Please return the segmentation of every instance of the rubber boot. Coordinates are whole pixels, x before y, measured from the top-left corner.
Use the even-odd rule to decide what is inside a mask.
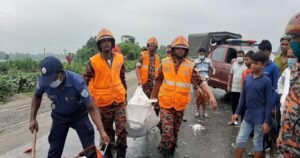
[[[113,156],[111,150],[111,145],[108,145],[108,146],[105,153],[105,158],[113,158]],[[102,145],[101,148],[102,151],[106,150],[105,149],[105,145]]]
[[[254,158],[265,158],[265,156],[264,152],[255,152],[254,154]]]
[[[117,147],[117,158],[126,158],[126,151],[127,145],[123,144],[118,144]]]
[[[177,144],[173,145],[170,151],[171,156],[173,157],[177,146],[175,145]]]
[[[171,149],[163,148],[162,149],[160,146],[159,151],[163,157],[164,158],[172,158],[173,156],[171,154]]]
[[[236,151],[236,158],[242,158],[243,154],[243,150],[245,149],[241,148],[237,148]]]

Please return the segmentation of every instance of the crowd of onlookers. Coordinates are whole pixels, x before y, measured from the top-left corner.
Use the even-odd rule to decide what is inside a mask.
[[[300,61],[299,42],[297,36],[287,36],[280,38],[280,53],[272,60],[270,56],[272,52],[272,44],[267,40],[263,40],[258,44],[259,51],[255,52],[251,51],[247,52],[241,51],[237,52],[237,61],[233,63],[230,73],[227,91],[231,93],[232,117],[228,123],[230,125],[241,126],[236,141],[236,157],[242,157],[245,145],[250,135],[253,137],[253,147],[254,153],[252,153],[254,157],[264,157],[266,150],[270,149],[270,154],[272,158],[275,153],[280,151],[283,156],[289,158],[300,157],[300,148],[299,144],[300,136],[299,120],[300,116],[299,102],[300,82],[300,77],[299,73]],[[239,125],[238,121],[239,115],[241,120]]]

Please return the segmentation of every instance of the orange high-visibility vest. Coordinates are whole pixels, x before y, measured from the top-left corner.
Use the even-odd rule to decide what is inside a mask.
[[[142,65],[140,69],[140,74],[142,82],[142,84],[145,84],[148,80],[148,70],[150,63],[150,52],[148,51],[145,51],[141,52],[141,53],[143,61]],[[158,75],[158,70],[160,66],[161,62],[160,64],[160,59],[159,55],[155,53],[155,79]]]
[[[120,103],[125,101],[125,97],[126,91],[121,81],[120,77],[120,73],[122,66],[124,63],[123,55],[119,53],[113,53],[113,57],[112,66],[110,67],[107,62],[105,58],[102,57],[101,53],[97,53],[97,54],[90,58],[91,64],[92,67],[95,73],[95,75],[89,83],[89,89],[92,97],[95,103],[98,107],[103,107],[111,105],[113,102]]]
[[[168,57],[162,60],[162,70],[164,77],[164,79],[159,91],[159,103],[160,107],[168,109],[173,108],[177,111],[183,111],[186,107],[188,104],[190,100],[190,89],[191,83],[194,64],[194,63],[186,59],[182,62],[176,75],[175,66],[172,57]]]

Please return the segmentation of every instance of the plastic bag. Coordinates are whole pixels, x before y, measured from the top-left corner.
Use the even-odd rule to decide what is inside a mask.
[[[158,124],[159,120],[159,119],[156,114],[152,107],[151,102],[151,101],[145,94],[140,86],[139,86],[134,93],[132,98],[130,99],[126,108],[127,126],[128,137],[132,137],[135,138],[140,137],[146,135],[146,133]]]
[[[195,136],[203,130],[205,130],[204,126],[203,126],[200,124],[194,124],[189,126],[192,127],[193,131]]]

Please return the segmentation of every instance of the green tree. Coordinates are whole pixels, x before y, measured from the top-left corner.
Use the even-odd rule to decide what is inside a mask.
[[[68,66],[67,69],[73,70],[80,73],[81,72],[82,72],[81,66],[86,64],[91,56],[95,55],[96,54],[98,49],[97,50],[96,41],[96,37],[90,37],[90,38],[82,48],[78,49],[78,51],[76,52],[74,60],[75,62]],[[122,53],[127,60],[125,60],[125,63],[126,71],[130,71],[134,69],[136,64],[136,59],[138,58],[140,51],[141,53],[141,48],[138,43],[134,43],[135,39],[133,36],[126,36],[125,41],[117,45],[120,47]]]
[[[140,51],[141,53],[141,47],[137,44],[139,43],[135,43],[123,42],[124,43],[120,43],[119,46],[123,55],[127,57],[128,60],[136,60],[138,58]]]
[[[77,51],[75,57],[75,62],[86,63],[87,63],[90,57],[96,54],[98,49],[97,48],[96,41],[96,37],[90,37],[90,38],[84,46],[78,50]]]
[[[8,60],[10,56],[7,54],[6,55],[4,59],[7,60]]]
[[[130,43],[134,44],[135,42],[135,37],[134,37],[130,35],[123,35],[121,38],[122,43]]]
[[[160,45],[158,49],[157,50],[158,55],[159,54],[161,58],[165,58],[166,56],[166,46],[164,45]]]

